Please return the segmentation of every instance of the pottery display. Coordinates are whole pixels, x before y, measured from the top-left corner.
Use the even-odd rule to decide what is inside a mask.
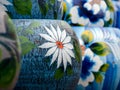
[[[15,88],[15,90],[23,89],[46,90],[64,90],[62,89],[69,90],[75,90],[77,84],[79,79],[81,68],[81,54],[80,45],[75,33],[74,33],[72,29],[66,22],[57,20],[49,20],[21,19],[16,19],[14,20],[13,21],[17,28],[17,34],[19,37],[22,49],[22,64],[21,71],[18,82]]]

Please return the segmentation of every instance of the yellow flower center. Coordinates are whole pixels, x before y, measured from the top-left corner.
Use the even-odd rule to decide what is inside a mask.
[[[58,48],[62,49],[63,47],[63,43],[59,41],[57,41],[56,44]]]

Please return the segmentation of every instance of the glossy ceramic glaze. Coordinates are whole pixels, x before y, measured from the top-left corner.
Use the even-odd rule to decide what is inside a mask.
[[[60,0],[8,0],[14,5],[10,6],[7,6],[8,10],[7,13],[9,14],[11,18],[16,19],[61,19],[62,15],[62,3],[61,5],[62,1]]]
[[[77,39],[76,35],[72,30],[70,26],[65,22],[64,21],[46,20],[38,20],[30,19],[32,20],[24,19],[18,20],[17,18],[17,20],[13,20],[17,28],[17,33],[19,37],[21,43],[22,51],[22,67],[19,79],[17,84],[15,88],[16,90],[21,89],[32,89],[41,90],[64,90],[62,89],[69,90],[74,90],[78,82],[81,69],[81,52],[78,40]]]
[[[65,20],[71,24],[71,25],[84,26],[103,26],[101,27],[106,26],[112,26],[113,24],[114,13],[112,12],[114,12],[114,8],[111,0],[65,0],[64,5],[63,3],[64,9],[63,21],[64,20]]]
[[[120,34],[120,30],[115,28],[109,28],[111,27],[106,28],[92,27],[73,27],[73,28],[77,35],[81,44],[83,54],[82,63],[82,68],[80,78],[78,84],[77,90],[115,90],[118,88],[119,88],[120,74],[119,75],[120,67]]]
[[[16,30],[13,24],[11,19],[3,12],[3,14],[1,11],[0,22],[0,90],[12,90],[16,84],[18,77],[20,69],[20,49],[18,40],[15,30],[16,32]]]

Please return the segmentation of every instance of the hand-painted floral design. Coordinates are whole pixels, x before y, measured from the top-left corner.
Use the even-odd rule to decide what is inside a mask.
[[[4,12],[8,10],[7,9],[4,5],[12,5],[9,1],[5,0],[0,0],[0,12]]]
[[[85,52],[85,54],[84,58],[82,62],[82,69],[79,82],[78,84],[80,84],[84,86],[84,87],[88,86],[89,83],[94,81],[95,79],[93,72],[98,72],[100,68],[103,64],[102,60],[98,57],[100,56],[94,55],[94,53],[89,49],[88,48]]]
[[[69,36],[67,36],[67,34],[65,30],[61,31],[59,26],[57,26],[57,29],[52,26],[54,25],[50,25],[51,29],[50,29],[47,27],[46,26],[44,27],[48,34],[40,34],[41,37],[47,40],[48,41],[38,47],[40,48],[44,48],[48,49],[48,50],[45,56],[48,57],[46,56],[51,56],[53,53],[51,64],[53,64],[57,59],[57,67],[58,69],[63,61],[64,70],[65,72],[67,65],[67,61],[71,66],[72,64],[71,57],[75,58],[74,54],[72,50],[73,49],[73,45],[71,43],[71,37]]]
[[[90,28],[85,28],[85,30],[78,32],[80,31],[76,30],[81,28],[76,28],[75,33],[76,31],[77,35],[81,35],[77,37],[81,37],[79,38],[80,46],[82,50],[82,70],[80,76],[79,82],[78,85],[83,85],[81,86],[86,87],[95,82],[99,83],[103,82],[103,75],[104,77],[103,73],[106,73],[107,69],[108,71],[109,65],[107,62],[109,60],[106,60],[106,56],[110,54],[111,52],[114,55],[115,59],[109,62],[117,62],[115,61],[119,60],[120,56],[119,56],[117,51],[120,51],[119,45],[118,42],[119,44],[119,39],[112,30],[109,30],[110,28],[107,30],[107,28],[104,28],[104,30],[100,28],[92,27],[93,28],[88,27]]]
[[[113,19],[113,13],[114,9],[110,1],[108,5],[108,1],[106,0],[107,1],[101,0],[80,0],[78,4],[77,1],[77,0],[72,2],[71,1],[70,5],[69,2],[66,0],[67,4],[66,3],[67,7],[71,8],[68,13],[66,9],[66,17],[70,16],[69,19],[67,18],[65,18],[69,20],[66,20],[70,22],[70,24],[74,25],[87,26],[107,26],[112,25]],[[72,3],[72,7],[71,4]],[[65,16],[64,14],[63,16]]]

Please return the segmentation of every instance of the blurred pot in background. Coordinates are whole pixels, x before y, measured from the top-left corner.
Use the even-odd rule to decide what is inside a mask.
[[[15,30],[16,32],[16,29],[13,24],[11,19],[9,18],[5,12],[7,10],[4,6],[1,5],[3,4],[8,4],[10,3],[5,0],[1,0],[3,1],[0,1],[0,3],[2,3],[0,6],[0,11],[1,9],[0,14],[0,90],[12,90],[16,84],[19,74],[20,68],[20,50],[19,43]]]

